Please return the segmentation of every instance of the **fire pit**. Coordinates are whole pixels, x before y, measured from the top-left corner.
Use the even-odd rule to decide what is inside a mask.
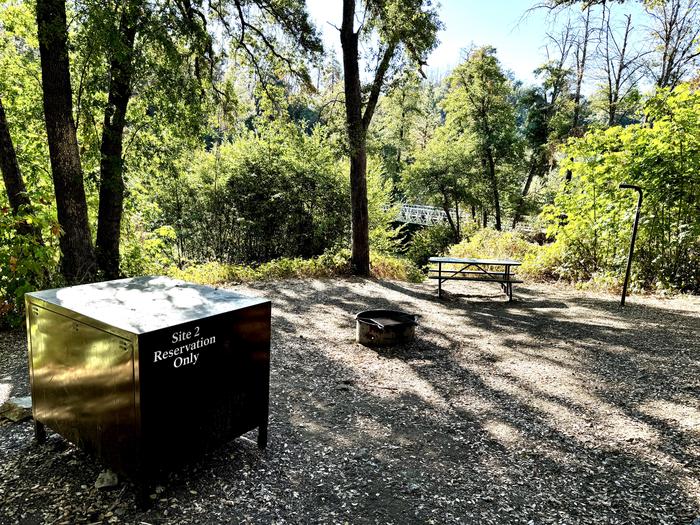
[[[388,346],[412,341],[415,337],[416,316],[404,312],[378,309],[380,310],[369,310],[358,313],[355,317],[356,321],[356,339],[358,343],[369,346]]]

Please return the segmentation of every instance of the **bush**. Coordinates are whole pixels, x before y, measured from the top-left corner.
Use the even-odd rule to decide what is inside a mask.
[[[349,185],[335,151],[318,131],[308,135],[290,123],[277,122],[267,124],[256,132],[247,132],[233,142],[224,144],[209,152],[198,152],[191,158],[183,160],[184,169],[164,187],[159,198],[159,205],[163,212],[162,223],[174,226],[182,258],[197,261],[216,260],[231,263],[259,263],[276,259],[301,257],[308,258],[320,255],[338,243],[347,240],[350,211]]]
[[[523,264],[519,270],[521,274],[535,280],[554,280],[568,277],[562,272],[562,262],[563,258],[562,249],[563,247],[561,243],[556,243],[541,245],[529,242],[527,251],[523,257]]]
[[[562,270],[562,244],[556,243],[541,246],[541,245],[528,241],[523,233],[514,231],[503,232],[491,229],[481,229],[472,234],[471,238],[451,247],[450,256],[465,258],[486,258],[509,259],[517,260],[522,262],[522,266],[516,269],[516,273],[533,280],[547,280],[558,279],[567,277]]]
[[[292,258],[282,258],[264,263],[254,267],[216,262],[189,265],[183,269],[172,267],[167,273],[172,277],[202,284],[216,284],[249,282],[267,280],[278,280],[292,278],[324,278],[351,275],[350,251],[345,249],[335,252],[328,252],[312,259]],[[377,278],[419,282],[423,280],[423,276],[416,266],[404,258],[399,258],[381,254],[372,254],[372,276]]]
[[[39,289],[48,288],[57,281],[58,248],[55,243],[60,230],[57,225],[51,223],[49,219],[39,213],[29,216],[14,216],[8,207],[2,207],[0,211],[0,328],[17,326],[22,323],[24,311],[24,294]],[[21,234],[17,232],[17,226],[21,221],[34,225],[46,234],[41,242],[32,234]]]
[[[641,288],[673,289],[700,292],[700,200],[700,112],[700,92],[691,90],[688,85],[680,85],[672,92],[661,90],[647,103],[648,123],[590,131],[584,136],[570,141],[564,151],[562,170],[570,170],[571,180],[559,188],[554,204],[545,208],[542,216],[549,222],[549,235],[555,235],[560,246],[561,271],[566,278],[577,281],[600,280],[607,283],[624,274],[637,196],[634,192],[619,190],[619,184],[624,182],[638,185],[645,191],[633,268],[632,283]]]
[[[467,258],[505,258],[523,261],[526,255],[538,245],[528,242],[520,232],[504,232],[488,228],[478,230],[467,239],[452,247],[449,252],[451,256]]]
[[[419,268],[410,260],[404,257],[399,257],[382,254],[373,254],[371,258],[371,275],[376,278],[386,280],[395,280],[419,283],[423,281],[425,277]]]
[[[128,235],[123,235],[121,249],[120,265],[122,273],[126,276],[136,276],[162,273],[172,265],[174,259],[172,248],[176,235],[174,228],[167,226],[162,226],[151,232],[140,229],[135,233]]]
[[[391,205],[394,188],[392,180],[386,177],[383,166],[377,158],[370,156],[368,160],[367,171],[367,188],[369,231],[369,238],[371,250],[375,253],[382,253],[387,254],[396,253],[400,248],[404,225],[395,228],[392,224],[398,214],[400,205],[396,204]]]
[[[427,264],[430,257],[443,255],[448,247],[454,242],[454,236],[451,228],[447,225],[434,225],[420,230],[414,235],[405,256],[420,268]]]

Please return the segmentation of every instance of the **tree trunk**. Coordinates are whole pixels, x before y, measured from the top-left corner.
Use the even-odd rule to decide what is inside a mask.
[[[363,112],[361,81],[359,69],[358,38],[360,33],[354,31],[356,0],[343,0],[343,15],[340,36],[343,55],[345,104],[350,154],[350,169],[352,220],[352,250],[351,265],[355,275],[368,276],[370,267],[369,227],[367,197],[366,170],[366,134],[372,119],[389,66],[396,49],[396,41],[387,43],[376,71]]]
[[[513,219],[512,228],[515,229],[517,225],[521,220],[524,209],[525,199],[529,191],[532,181],[534,177],[534,165],[531,165],[530,169],[528,172],[527,178],[521,195],[518,199],[518,201]]]
[[[18,216],[22,211],[31,213],[31,202],[26,189],[17,160],[16,154],[9,130],[9,128],[1,97],[0,100],[0,169],[10,205],[13,215]],[[17,222],[16,230],[19,234],[35,236],[38,242],[42,243],[40,228],[25,221]]]
[[[65,0],[37,0],[36,9],[42,76],[44,110],[57,209],[58,220],[63,232],[60,238],[60,246],[62,254],[61,269],[66,281],[71,284],[92,280],[95,273],[95,256],[89,227],[87,207],[75,125],[72,112],[72,92],[70,79]]]
[[[461,228],[460,219],[459,206],[459,202],[455,197],[455,215],[457,230],[457,242],[461,242]]]
[[[490,148],[486,150],[488,166],[488,174],[490,181],[495,212],[495,229],[499,231],[502,229],[501,224],[501,216],[500,201],[497,180],[495,170],[495,164],[492,151],[491,152]]]
[[[343,21],[340,35],[343,54],[345,103],[346,109],[346,122],[348,134],[350,154],[350,172],[352,223],[352,249],[351,264],[354,275],[368,276],[370,271],[369,232],[366,174],[366,136],[362,116],[362,105],[358,50],[358,34],[354,30],[355,0],[343,0]]]
[[[131,93],[134,46],[140,1],[136,0],[124,3],[119,29],[119,41],[116,45],[110,63],[110,76],[108,102],[105,111],[101,145],[99,210],[98,215],[98,225],[96,238],[97,260],[100,269],[106,278],[113,279],[120,277],[119,262],[119,251],[124,192],[123,167],[122,157],[124,129],[126,122],[126,112]]]
[[[455,242],[459,242],[460,238],[459,228],[456,224],[450,213],[449,198],[443,193],[443,204],[442,208],[446,215],[447,220],[452,232]]]
[[[581,90],[585,72],[589,39],[590,36],[589,29],[591,6],[586,9],[586,17],[584,27],[583,42],[579,42],[579,49],[577,50],[576,57],[577,66],[576,71],[576,82],[574,100],[574,109],[572,123],[572,132],[576,135],[580,123],[581,103]]]
[[[539,151],[533,153],[530,163],[530,169],[529,167],[527,178],[522,191],[521,195],[518,200],[516,207],[512,225],[513,230],[521,219],[524,209],[525,199],[529,192],[533,180],[536,174],[541,172],[542,168],[542,163],[546,157],[543,152]]]
[[[631,30],[631,15],[627,15],[627,19],[624,36],[622,48],[619,52],[617,70],[614,76],[614,92],[611,98],[611,103],[609,113],[609,126],[613,126],[620,117],[619,112],[619,105],[623,96],[621,93],[623,86],[623,76],[626,70],[629,66],[626,56],[628,41]]]

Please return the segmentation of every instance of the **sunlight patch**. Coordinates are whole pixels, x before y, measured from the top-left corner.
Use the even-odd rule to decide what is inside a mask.
[[[523,442],[523,435],[515,427],[501,420],[492,420],[485,422],[483,426],[486,431],[488,431],[492,438],[505,446],[515,446]]]
[[[638,407],[639,411],[647,415],[664,421],[685,430],[690,430],[700,434],[700,410],[696,407],[681,404],[663,400],[653,400],[642,404]]]
[[[8,383],[2,382],[4,383],[0,383],[0,406],[4,403],[9,399],[11,390],[12,390],[12,383]]]

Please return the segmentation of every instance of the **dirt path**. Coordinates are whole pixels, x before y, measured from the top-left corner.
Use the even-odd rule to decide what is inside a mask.
[[[114,491],[98,492],[92,487],[101,467],[55,434],[44,447],[32,444],[31,424],[0,423],[0,523],[427,523],[569,523],[690,524],[700,512],[700,299],[630,298],[626,309],[619,310],[616,298],[547,285],[519,286],[512,304],[490,286],[447,283],[448,298],[438,303],[433,285],[359,280],[274,282],[234,288],[273,300],[273,328],[270,448],[262,455],[249,439],[238,439],[196,465],[171,475],[149,512],[135,511],[133,487],[126,482]],[[422,315],[416,343],[379,352],[355,344],[353,314],[365,308],[389,306]],[[0,333],[0,404],[10,395],[27,395],[26,344],[23,333]]]

